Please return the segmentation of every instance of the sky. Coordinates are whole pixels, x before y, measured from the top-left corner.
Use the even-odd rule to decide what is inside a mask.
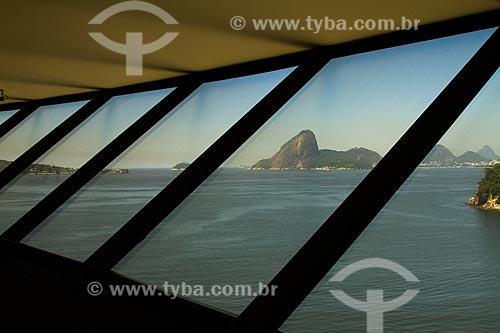
[[[500,155],[500,70],[498,70],[493,77],[485,86],[442,139],[441,143],[450,149],[456,156],[466,151],[477,151],[482,148],[486,144],[493,148],[497,155]]]
[[[490,29],[472,33],[334,59],[324,68],[242,147],[226,162],[225,166],[251,165],[260,159],[270,157],[288,140],[304,129],[310,129],[315,133],[320,148],[346,150],[355,147],[364,147],[385,154],[451,80],[494,31]],[[294,68],[204,84],[114,162],[110,166],[127,168],[142,167],[170,167],[179,162],[191,162],[291,72]],[[93,116],[37,162],[66,166],[79,167],[174,89],[155,91],[115,97]],[[440,142],[458,155],[470,149],[476,151],[487,143],[500,155],[500,144],[498,126],[500,118],[500,74],[497,73]],[[46,107],[32,115],[13,132],[0,142],[0,159],[12,160],[87,102],[86,101]],[[0,112],[0,123],[13,113]]]
[[[255,157],[268,158],[285,142],[303,129],[310,129],[315,133],[320,148],[346,150],[355,147],[365,147],[384,155],[439,94],[491,34],[492,30],[454,37],[450,37],[422,43],[346,57],[332,60],[312,81],[275,116],[267,127],[260,130],[251,143],[236,155],[231,162],[235,165],[255,163]],[[484,91],[466,111],[466,115],[454,129],[461,128],[460,133],[451,130],[443,141],[457,155],[469,150],[478,150],[487,143],[500,153],[500,139],[496,131],[489,130],[499,124],[494,119],[500,120],[500,112],[499,79],[497,74]],[[489,129],[483,132],[482,127]]]

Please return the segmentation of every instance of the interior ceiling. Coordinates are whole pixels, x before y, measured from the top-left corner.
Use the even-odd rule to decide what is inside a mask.
[[[250,27],[251,19],[263,18],[304,19],[310,17],[320,19],[327,16],[333,19],[345,19],[351,22],[358,18],[365,19],[392,18],[399,22],[402,16],[421,20],[421,24],[425,24],[500,8],[500,1],[496,0],[337,0],[317,0],[313,1],[293,0],[254,0],[250,1],[220,0],[148,0],[169,13],[178,21],[178,25],[167,25],[154,15],[139,11],[128,11],[113,16],[100,26],[92,26],[87,23],[103,9],[122,1],[118,0],[81,0],[77,1],[57,0],[19,0],[4,3],[0,9],[1,44],[0,51],[0,87],[10,97],[4,103],[70,94],[167,78],[193,72],[295,52],[323,45],[329,45],[383,33],[379,31],[324,31],[317,33],[310,31],[255,31]],[[180,33],[175,40],[159,51],[143,56],[144,71],[142,76],[126,76],[125,71],[125,56],[106,49],[91,38],[88,32],[102,32],[109,38],[120,43],[125,42],[125,32],[143,32],[144,43],[152,42],[168,31]],[[231,30],[229,20],[237,14],[247,19],[247,27],[239,31]]]

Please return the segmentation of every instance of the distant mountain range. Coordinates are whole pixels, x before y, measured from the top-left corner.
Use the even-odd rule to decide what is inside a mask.
[[[361,147],[352,148],[346,151],[340,151],[328,149],[319,149],[315,134],[310,130],[302,130],[302,131],[282,145],[280,149],[271,157],[259,161],[247,169],[254,170],[340,170],[369,169],[374,167],[382,158],[377,152]],[[468,151],[459,156],[455,156],[450,150],[441,144],[437,144],[420,164],[423,167],[450,167],[471,166],[482,167],[494,165],[500,158],[491,147],[486,145],[478,152]],[[183,162],[172,167],[172,170],[185,170],[189,165],[189,163]]]
[[[500,160],[500,158],[491,147],[486,145],[480,150],[478,152],[468,151],[459,156],[455,156],[449,149],[442,145],[436,145],[422,162],[420,166],[435,166],[439,167],[452,166],[483,166],[491,164],[494,161]]]
[[[313,132],[309,130],[303,130],[298,134],[283,145],[278,152],[274,154],[271,158],[260,160],[249,169],[256,170],[323,170],[364,169],[371,168],[380,161],[381,157],[378,153],[364,148],[355,148],[345,151],[339,151],[327,149],[319,149],[316,138]]]

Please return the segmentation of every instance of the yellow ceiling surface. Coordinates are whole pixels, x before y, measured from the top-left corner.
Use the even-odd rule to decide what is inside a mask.
[[[155,0],[147,1],[168,13],[179,24],[166,24],[157,16],[141,10],[124,11],[110,17],[99,25],[88,24],[94,17],[107,8],[122,2],[115,0],[89,0],[81,1],[53,0],[20,0],[2,4],[0,8],[1,45],[0,50],[0,87],[10,97],[4,103],[63,95],[156,80],[219,67],[296,52],[324,45],[330,45],[384,33],[388,31],[362,29],[358,30],[338,30],[318,29],[312,24],[326,18],[338,23],[344,21],[351,23],[358,19],[393,19],[399,23],[402,17],[420,20],[420,25],[492,10],[500,8],[500,0],[422,0],[418,1],[360,0],[341,1],[329,0],[258,0],[248,1],[226,0]],[[127,32],[142,32],[144,44],[154,42],[167,32],[178,32],[177,36],[169,44],[155,52],[143,55],[143,75],[125,75],[125,55],[114,52],[99,44],[90,36],[89,32],[99,32],[118,43],[125,43]],[[256,30],[253,25],[253,19],[300,19],[301,25],[298,29]],[[243,17],[247,25],[239,31],[230,27],[231,19],[236,16]],[[309,16],[311,30],[306,24]]]

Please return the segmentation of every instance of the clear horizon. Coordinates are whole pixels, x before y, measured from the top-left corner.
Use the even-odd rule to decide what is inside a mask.
[[[252,165],[259,160],[271,157],[287,141],[304,129],[310,129],[315,133],[320,149],[346,150],[356,147],[363,147],[375,151],[383,156],[397,141],[495,30],[495,28],[471,33],[334,59],[309,82],[222,166],[229,167]],[[181,162],[191,162],[290,73],[293,69],[277,71],[205,84],[108,167],[125,168],[155,168],[170,167]],[[80,126],[80,131],[66,139],[37,162],[72,167],[80,167],[108,142],[171,91],[164,90],[123,96],[123,102],[105,106],[113,111],[113,115],[102,114],[99,120]],[[458,156],[468,151],[476,152],[488,144],[499,155],[500,149],[498,133],[500,98],[500,73],[497,72],[440,142]],[[45,115],[34,113],[15,133],[0,141],[0,159],[11,160],[38,140],[41,135],[38,125],[54,122],[55,110],[46,110]],[[65,109],[68,116],[77,109],[74,103],[53,108]],[[0,113],[0,122],[9,115]]]

